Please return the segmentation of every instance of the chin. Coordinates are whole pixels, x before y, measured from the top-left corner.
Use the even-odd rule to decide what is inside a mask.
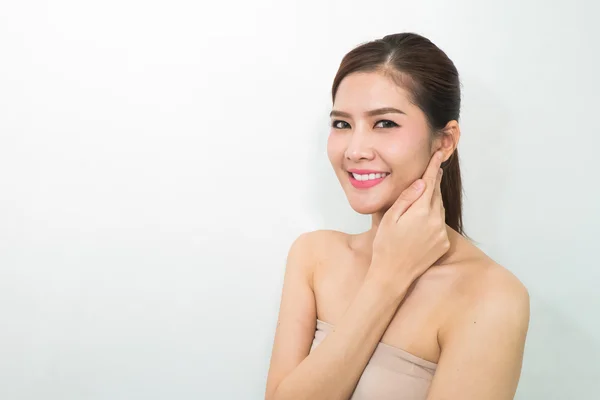
[[[350,201],[349,203],[352,209],[358,213],[365,215],[369,215],[377,213],[386,211],[389,207],[381,202],[366,202]]]

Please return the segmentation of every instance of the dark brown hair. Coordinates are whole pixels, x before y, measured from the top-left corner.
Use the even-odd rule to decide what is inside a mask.
[[[348,74],[356,72],[380,72],[390,77],[399,85],[406,89],[411,94],[411,102],[417,106],[424,112],[431,131],[431,140],[452,120],[459,120],[461,97],[459,76],[456,67],[446,54],[428,39],[416,33],[397,33],[359,45],[344,56],[334,80],[332,88],[332,99],[335,103],[336,93],[340,83]],[[462,184],[459,163],[458,151],[456,148],[450,158],[442,164],[444,172],[441,184],[442,197],[446,213],[446,224],[465,237],[462,220]]]

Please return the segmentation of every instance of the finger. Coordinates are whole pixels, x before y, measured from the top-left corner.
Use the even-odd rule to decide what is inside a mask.
[[[396,222],[417,199],[423,194],[425,187],[425,183],[422,179],[418,179],[402,192],[398,198],[390,208],[389,211],[391,215],[393,222]]]
[[[431,202],[431,206],[433,210],[439,209],[441,205],[442,201],[441,188],[441,183],[443,176],[443,169],[439,167],[438,172],[436,179],[435,186],[433,192]]]
[[[423,175],[423,179],[426,183],[427,187],[426,187],[424,195],[430,200],[432,196],[436,186],[436,182],[438,174],[442,162],[443,156],[443,151],[437,151],[432,157],[428,166],[426,170]]]
[[[440,212],[442,220],[443,221],[445,222],[446,220],[446,212],[445,208],[443,204],[443,198],[441,202],[440,200]]]
[[[446,215],[441,188],[441,184],[443,179],[443,175],[444,173],[443,169],[440,169],[440,176],[437,189],[434,193],[434,202],[435,202],[432,206],[433,211],[434,210],[439,209],[440,213],[441,220],[445,223],[446,219]]]
[[[442,176],[440,180],[440,192],[439,199],[441,216],[443,221],[447,220],[446,219],[446,216],[443,196],[441,190],[441,183],[443,179],[443,169],[442,172]]]

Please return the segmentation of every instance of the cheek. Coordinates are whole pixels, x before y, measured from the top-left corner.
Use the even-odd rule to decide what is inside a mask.
[[[420,158],[423,151],[423,141],[416,135],[405,132],[404,133],[387,137],[379,144],[379,153],[390,163],[392,167],[395,165],[403,166],[416,160],[416,158]]]
[[[327,154],[329,159],[332,164],[339,164],[342,160],[345,149],[345,144],[343,138],[335,133],[331,133],[328,138],[327,143]]]
[[[381,143],[380,150],[381,155],[396,174],[398,179],[410,181],[416,179],[421,171],[422,162],[427,162],[429,151],[428,141],[426,136],[409,132],[404,132],[389,138],[385,143]]]
[[[403,159],[406,155],[406,153],[410,153],[410,148],[407,147],[406,143],[400,142],[400,140],[393,140],[383,146],[383,154],[385,154],[386,158],[390,160],[396,160],[398,161]]]

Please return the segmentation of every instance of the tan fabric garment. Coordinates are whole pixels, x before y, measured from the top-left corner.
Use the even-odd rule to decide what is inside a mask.
[[[353,400],[425,400],[432,379],[437,365],[398,348],[380,342],[376,348],[359,381],[351,398]],[[319,344],[333,328],[333,326],[317,319],[317,325],[311,351]]]

